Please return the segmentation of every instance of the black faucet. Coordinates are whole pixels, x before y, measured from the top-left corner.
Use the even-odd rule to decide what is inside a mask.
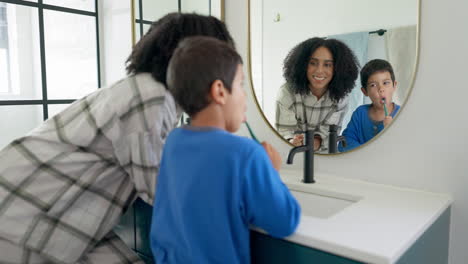
[[[329,153],[337,153],[337,147],[339,142],[342,142],[344,148],[345,147],[347,146],[345,137],[343,136],[338,136],[337,134],[338,126],[336,125],[329,125]]]
[[[305,152],[304,167],[304,174],[303,183],[315,183],[314,176],[313,167],[314,155],[314,130],[307,130],[305,133],[305,145],[292,148],[289,153],[287,160],[287,164],[292,164],[293,162],[294,155],[299,152]]]

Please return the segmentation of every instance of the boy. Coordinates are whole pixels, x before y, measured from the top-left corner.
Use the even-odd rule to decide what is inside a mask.
[[[362,92],[371,99],[372,104],[362,105],[357,108],[353,113],[351,119],[343,133],[343,135],[346,139],[347,146],[344,148],[340,142],[339,149],[341,152],[348,151],[357,147],[367,142],[389,125],[400,108],[400,106],[392,102],[392,98],[396,88],[397,82],[396,83],[393,69],[389,62],[381,59],[375,59],[368,62],[362,69],[360,74],[361,76]]]
[[[191,118],[191,125],[175,129],[168,137],[163,153],[154,204],[151,235],[151,247],[157,263],[250,263],[249,224],[263,229],[271,235],[277,237],[284,237],[293,233],[299,221],[300,206],[280,179],[278,173],[281,162],[278,152],[267,143],[259,144],[252,140],[231,134],[236,131],[245,120],[246,103],[241,58],[231,46],[212,38],[202,37],[193,37],[183,41],[175,52],[168,69],[168,86],[176,101]]]

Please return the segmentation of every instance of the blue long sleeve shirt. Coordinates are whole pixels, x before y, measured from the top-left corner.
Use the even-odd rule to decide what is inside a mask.
[[[383,121],[378,122],[370,119],[369,114],[370,104],[366,104],[358,107],[353,113],[350,121],[347,126],[342,135],[346,138],[347,147],[343,147],[341,142],[338,147],[340,152],[348,151],[357,147],[365,143],[371,139],[379,133],[384,129]],[[389,114],[394,118],[401,106],[394,104],[394,110]]]
[[[157,181],[151,232],[151,247],[157,263],[250,263],[249,224],[261,228],[274,237],[284,237],[293,233],[298,224],[300,216],[300,207],[285,185],[281,181],[278,174],[262,146],[252,140],[231,134],[223,130],[208,128],[183,127],[174,130],[168,137],[163,153],[160,170]]]

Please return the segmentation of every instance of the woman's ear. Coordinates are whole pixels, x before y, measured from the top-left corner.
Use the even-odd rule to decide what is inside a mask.
[[[222,81],[220,80],[215,80],[212,84],[210,90],[210,95],[213,101],[214,102],[218,104],[224,105],[226,102],[227,91]]]

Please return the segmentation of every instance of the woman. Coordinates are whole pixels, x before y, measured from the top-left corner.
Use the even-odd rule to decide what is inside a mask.
[[[283,73],[286,83],[281,88],[277,99],[276,118],[276,127],[279,133],[295,146],[304,145],[304,131],[309,130],[314,130],[314,150],[324,153],[328,151],[328,126],[334,124],[340,127],[347,109],[347,96],[351,91],[358,76],[358,62],[352,51],[345,44],[338,40],[314,37],[301,42],[290,51],[284,62]]]
[[[148,32],[135,46],[128,60],[127,69],[129,76],[110,86],[99,90],[77,101],[24,137],[18,138],[0,151],[0,262],[13,263],[143,263],[135,253],[129,248],[111,231],[124,211],[139,197],[151,204],[154,197],[154,188],[163,144],[168,133],[177,123],[180,114],[172,96],[166,88],[166,71],[173,52],[181,40],[188,36],[201,35],[214,37],[233,45],[233,41],[224,24],[216,18],[191,14],[172,13],[165,16],[153,24]]]

